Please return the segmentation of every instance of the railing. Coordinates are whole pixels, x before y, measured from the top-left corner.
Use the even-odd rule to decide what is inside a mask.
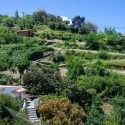
[[[40,100],[38,99],[34,99],[34,108],[35,108],[40,104]]]
[[[24,100],[22,110],[25,110],[26,108],[26,100]]]

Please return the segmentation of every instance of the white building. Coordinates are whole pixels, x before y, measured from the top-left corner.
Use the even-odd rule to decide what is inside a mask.
[[[5,93],[6,95],[6,93],[10,95],[15,98],[23,99],[24,98],[24,94],[26,91],[25,87],[24,89],[23,86],[14,86],[4,85],[0,85],[0,94],[3,93]]]

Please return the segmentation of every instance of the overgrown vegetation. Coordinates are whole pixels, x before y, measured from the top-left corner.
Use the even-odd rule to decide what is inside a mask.
[[[85,17],[75,16],[72,20],[72,25],[69,24],[69,21],[63,21],[61,17],[50,14],[43,10],[39,9],[31,15],[25,15],[22,19],[16,10],[15,17],[10,17],[6,15],[0,15],[0,85],[11,85],[14,83],[26,86],[29,94],[33,94],[39,96],[39,99],[44,102],[37,107],[41,120],[47,121],[53,125],[93,125],[125,125],[125,81],[124,73],[122,74],[115,73],[120,70],[124,72],[125,66],[125,56],[124,52],[125,46],[125,36],[120,33],[116,32],[114,28],[107,28],[104,33],[102,32],[97,32],[97,25],[85,21]],[[0,121],[3,125],[10,124],[26,124],[21,120],[12,120],[8,113],[3,109],[2,104],[15,110],[19,111],[19,103],[10,96],[8,95],[0,94]],[[24,29],[33,29],[33,37],[25,37],[16,34],[17,30]],[[61,77],[62,72],[61,69],[67,70],[65,77]],[[18,72],[21,76],[15,79],[11,76],[17,75]],[[6,75],[5,71],[9,71],[11,75]]]

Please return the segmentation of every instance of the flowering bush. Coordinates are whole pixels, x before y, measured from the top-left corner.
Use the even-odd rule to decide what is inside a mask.
[[[55,123],[58,124],[56,123],[63,125],[83,125],[85,121],[87,116],[83,109],[77,109],[75,105],[71,104],[71,103],[68,99],[64,97],[65,98],[60,98],[55,100],[49,99],[44,100],[44,102],[42,104],[38,105],[36,109],[37,109],[37,110],[40,115],[40,119],[43,121],[49,121],[49,123],[54,125]]]

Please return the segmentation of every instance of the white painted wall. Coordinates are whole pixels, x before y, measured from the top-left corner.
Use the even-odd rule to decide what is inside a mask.
[[[15,98],[17,98],[15,97],[19,98],[19,93],[22,100],[23,98],[23,94],[25,93],[22,93],[24,92],[18,93],[12,92],[20,88],[22,87],[9,87],[11,88],[8,87],[6,88],[0,88],[0,94],[3,93],[5,93],[6,95],[6,93],[10,95]]]

